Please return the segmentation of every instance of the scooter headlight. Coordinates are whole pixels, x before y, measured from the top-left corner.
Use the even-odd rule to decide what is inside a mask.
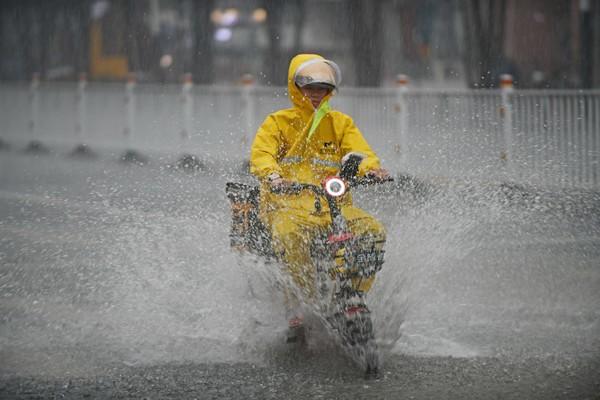
[[[328,194],[333,197],[338,197],[343,195],[346,191],[346,186],[345,182],[341,179],[337,177],[331,177],[326,180],[324,184],[325,189]]]

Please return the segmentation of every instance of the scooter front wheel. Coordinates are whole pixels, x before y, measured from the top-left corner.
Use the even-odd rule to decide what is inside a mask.
[[[378,350],[375,341],[372,339],[365,344],[364,349],[365,375],[366,379],[377,379],[379,376],[379,365],[380,363]]]
[[[374,335],[373,325],[370,314],[366,309],[361,312],[351,313],[349,316],[346,312],[345,328],[342,333],[344,342],[353,357],[364,367],[367,379],[373,379],[379,376],[380,363],[378,350]]]

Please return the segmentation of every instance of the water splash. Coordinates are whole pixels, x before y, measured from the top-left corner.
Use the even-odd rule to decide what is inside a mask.
[[[228,246],[229,206],[223,191],[225,180],[247,178],[240,164],[208,160],[206,170],[189,174],[151,164],[142,168],[111,163],[101,158],[89,164],[59,157],[33,160],[9,154],[4,160],[19,175],[0,174],[0,288],[2,319],[0,325],[0,357],[3,361],[1,373],[75,373],[113,365],[192,361],[200,362],[260,360],[261,353],[281,343],[285,320],[282,297],[278,287],[281,277],[274,266],[233,253]],[[594,192],[557,191],[463,182],[403,184],[355,194],[356,203],[383,221],[388,231],[386,261],[369,298],[384,353],[471,357],[481,355],[527,357],[554,354],[598,354],[600,331],[600,273],[598,269],[600,228],[600,200]],[[330,352],[330,342],[317,340],[317,345]]]

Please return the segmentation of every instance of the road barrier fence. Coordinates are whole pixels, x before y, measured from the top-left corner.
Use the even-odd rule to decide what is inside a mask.
[[[520,90],[513,88],[510,77],[503,77],[499,89],[459,90],[432,90],[410,87],[406,76],[400,75],[396,87],[374,88],[341,88],[331,101],[333,108],[350,114],[389,170],[422,176],[482,180],[505,180],[562,187],[600,188],[600,90]],[[87,82],[84,74],[78,83],[41,82],[36,75],[29,85],[18,83],[0,83],[0,140],[18,143],[36,141],[50,146],[56,144],[83,144],[87,146],[148,151],[196,153],[200,158],[247,160],[254,133],[267,114],[278,109],[291,107],[285,88],[259,86],[247,75],[238,86],[195,86],[187,74],[182,85],[138,84],[132,75],[126,84]]]

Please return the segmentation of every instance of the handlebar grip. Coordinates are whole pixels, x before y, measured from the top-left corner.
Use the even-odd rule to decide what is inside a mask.
[[[370,175],[372,176],[366,176],[362,178],[357,179],[354,181],[352,186],[365,185],[380,184],[388,182],[394,182],[394,178],[391,176],[389,176],[385,178],[378,178],[374,176]]]

